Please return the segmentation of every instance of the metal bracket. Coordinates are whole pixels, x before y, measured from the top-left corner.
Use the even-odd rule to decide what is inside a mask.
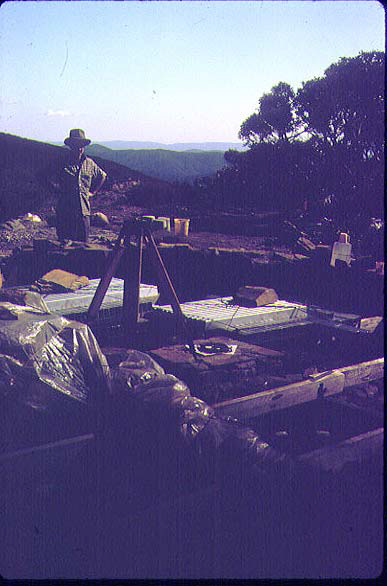
[[[317,392],[317,399],[323,399],[327,390],[323,383],[320,383]]]

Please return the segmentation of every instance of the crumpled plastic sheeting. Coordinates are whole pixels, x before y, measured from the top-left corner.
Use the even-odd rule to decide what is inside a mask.
[[[135,397],[141,395],[141,401],[156,407],[165,407],[168,409],[173,409],[180,406],[182,399],[190,397],[190,392],[188,386],[176,377],[173,375],[165,374],[161,374],[147,380],[142,377],[140,383],[136,385],[133,392]]]
[[[208,424],[198,436],[198,450],[209,454],[214,454],[218,451],[222,451],[227,459],[227,454],[237,455],[239,463],[254,467],[257,466],[261,470],[266,468],[273,469],[273,467],[283,466],[288,459],[286,455],[278,451],[261,438],[258,433],[242,424],[238,420],[229,418],[216,417],[211,417]]]
[[[131,349],[127,351],[125,359],[119,365],[117,372],[116,381],[127,388],[134,389],[138,384],[152,379],[158,376],[166,374],[164,370],[152,357],[145,353]]]
[[[197,437],[206,427],[209,423],[211,419],[215,417],[214,410],[203,401],[195,397],[190,396],[182,400],[180,404],[180,430],[182,434],[188,441],[193,442]]]
[[[59,316],[34,316],[26,314],[16,321],[0,321],[0,394],[38,410],[46,410],[65,397],[81,403],[94,403],[110,390],[110,371],[105,357],[102,353],[92,332],[88,326]]]
[[[145,354],[137,351],[132,351],[131,359],[121,363],[118,368],[122,376],[127,377],[131,397],[141,404],[163,416],[168,420],[166,424],[177,424],[179,434],[196,452],[200,456],[206,457],[218,455],[221,451],[226,455],[232,455],[242,462],[252,466],[272,468],[286,460],[286,457],[260,438],[256,432],[240,423],[235,419],[218,417],[213,408],[200,399],[191,396],[188,386],[173,375],[164,374],[163,370],[152,358]],[[143,365],[142,370],[138,365]]]
[[[19,287],[9,288],[0,289],[0,302],[9,302],[14,304],[18,306],[27,306],[34,309],[38,312],[49,314],[50,312],[42,296],[36,292],[32,292],[25,288]]]

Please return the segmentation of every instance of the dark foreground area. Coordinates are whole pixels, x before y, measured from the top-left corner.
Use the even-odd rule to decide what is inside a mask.
[[[26,478],[2,492],[4,514],[1,529],[3,544],[0,563],[2,576],[10,578],[256,578],[374,578],[381,572],[383,556],[383,497],[381,464],[371,462],[323,478],[319,474],[282,472],[268,475],[223,460],[201,463],[171,440],[165,428],[148,424],[140,428],[122,408],[120,433],[90,444],[58,469],[57,463],[46,464],[46,475],[36,479]],[[113,423],[117,430],[117,416],[116,412]]]
[[[335,427],[337,437],[355,436],[351,450],[369,435],[368,452],[347,461],[338,452],[327,471],[317,457],[303,463],[280,449],[286,435],[280,431],[270,440],[270,420],[261,418],[257,431],[262,438],[261,457],[255,465],[245,457],[248,451],[254,452],[255,436],[250,434],[226,438],[223,433],[229,418],[210,421],[209,430],[195,414],[197,400],[192,397],[191,405],[177,425],[186,435],[177,432],[176,420],[138,409],[127,399],[115,396],[98,414],[96,422],[89,412],[81,417],[76,411],[51,416],[17,408],[2,413],[2,432],[18,437],[22,429],[27,441],[13,452],[13,458],[1,458],[0,499],[2,518],[0,529],[0,572],[3,577],[24,579],[86,578],[105,579],[199,579],[374,578],[381,573],[383,565],[383,462],[380,451],[380,414],[375,417],[355,408],[351,429],[346,429],[348,417],[340,419],[340,410],[336,411]],[[304,413],[294,418],[291,427],[283,425],[274,429],[288,429],[297,442],[291,449],[310,453],[317,445],[311,441],[315,415],[308,409],[299,409]],[[321,431],[318,445],[324,446],[327,432]],[[315,407],[323,412],[329,398]],[[372,439],[378,439],[378,446],[372,447]],[[287,412],[298,408],[282,410],[285,420]],[[186,442],[188,433],[196,437]]]
[[[215,419],[208,428],[197,419],[199,408],[207,410],[194,399],[207,389],[199,385],[178,422],[159,412],[138,408],[128,393],[116,392],[95,411],[73,409],[42,413],[32,408],[2,410],[0,426],[6,450],[13,451],[13,459],[3,460],[0,481],[0,506],[3,516],[0,528],[0,574],[7,578],[34,579],[44,578],[197,579],[376,578],[383,568],[383,464],[379,451],[373,451],[372,434],[381,430],[380,416],[353,409],[352,430],[345,430],[346,420],[335,406],[335,424],[340,440],[371,432],[371,448],[364,457],[343,460],[325,470],[317,464],[308,466],[281,455],[282,430],[271,443],[268,420],[261,419],[256,431],[263,439],[257,452],[264,452],[266,440],[270,446],[268,459],[264,456],[254,464],[242,454],[254,452],[255,435],[225,437],[223,429],[231,424],[228,417]],[[188,238],[160,237],[160,251],[181,300],[231,294],[241,283],[275,287],[282,299],[295,299],[331,310],[356,313],[364,317],[382,316],[383,307],[382,276],[370,267],[369,259],[360,257],[349,267],[330,267],[328,247],[317,247],[307,254],[284,246],[268,247],[262,238],[220,236],[212,233],[194,232]],[[5,278],[13,285],[29,284],[53,267],[100,278],[117,234],[95,229],[93,236],[102,238],[100,245],[57,247],[39,249],[45,234],[34,233],[36,243],[6,257]],[[303,370],[313,365],[332,373],[331,369],[381,357],[382,337],[380,326],[376,335],[356,332],[354,345],[349,331],[322,336],[314,325],[302,327],[304,336],[283,335],[279,349],[286,353],[288,370],[281,373],[285,378],[299,361]],[[307,407],[294,418],[292,429],[304,454],[316,449],[309,436],[314,416]],[[1,378],[3,406],[13,396],[13,364],[6,344],[2,346]],[[156,323],[148,349],[164,346],[168,331]],[[107,330],[97,339],[114,367],[114,352],[109,353],[116,342]],[[149,268],[144,250],[145,282],[154,283],[156,278]],[[363,394],[381,398],[383,393],[371,383]],[[22,380],[26,397],[35,395],[27,375]],[[7,437],[18,438],[24,434],[25,443],[7,447]],[[318,360],[307,365],[303,355]],[[29,346],[28,336],[23,336],[23,349]],[[324,447],[324,428],[320,432],[320,445]],[[20,351],[16,358],[25,360],[28,355]],[[286,384],[277,376],[277,386]],[[189,433],[197,439],[186,442]],[[274,404],[282,402],[279,392]],[[255,421],[246,422],[254,430]],[[371,425],[363,425],[368,416]],[[60,344],[55,347],[61,357]]]

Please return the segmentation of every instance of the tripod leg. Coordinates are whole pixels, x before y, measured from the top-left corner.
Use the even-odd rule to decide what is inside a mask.
[[[132,271],[130,267],[130,258],[129,249],[127,249],[124,257],[125,261],[124,296],[123,297],[123,327],[124,335],[127,336],[135,332],[138,321],[139,311],[140,286],[142,270],[143,235],[142,230],[138,236],[137,245],[137,252],[135,260],[135,265]]]
[[[151,259],[155,267],[158,274],[160,286],[162,287],[170,298],[172,308],[179,328],[182,336],[189,347],[194,359],[198,360],[195,350],[194,341],[181,308],[178,298],[161,257],[151,232],[146,231],[146,237],[150,245],[149,251],[151,255]]]
[[[146,236],[150,246],[149,250],[151,258],[158,275],[160,285],[168,295],[170,299],[172,308],[177,317],[179,322],[184,322],[184,315],[181,309],[180,303],[169,276],[153,238],[152,234],[147,232]]]
[[[90,305],[88,310],[87,317],[87,321],[91,321],[96,318],[102,302],[104,298],[117,267],[125,249],[122,247],[117,247],[112,253],[109,257],[107,263],[107,268],[104,275],[101,279]]]

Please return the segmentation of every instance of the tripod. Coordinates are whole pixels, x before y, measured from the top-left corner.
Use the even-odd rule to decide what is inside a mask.
[[[123,257],[125,266],[122,325],[125,337],[129,338],[136,330],[139,318],[140,288],[142,269],[142,262],[143,244],[147,243],[149,247],[150,259],[157,273],[160,288],[170,302],[176,319],[178,331],[189,345],[194,354],[194,348],[192,338],[188,329],[185,317],[183,313],[176,293],[155,242],[151,231],[153,220],[136,218],[124,222],[109,258],[106,270],[101,279],[88,310],[87,321],[91,322],[96,319],[99,309],[120,261]],[[137,241],[137,245],[134,270],[129,270],[129,259],[130,241],[133,236]]]

